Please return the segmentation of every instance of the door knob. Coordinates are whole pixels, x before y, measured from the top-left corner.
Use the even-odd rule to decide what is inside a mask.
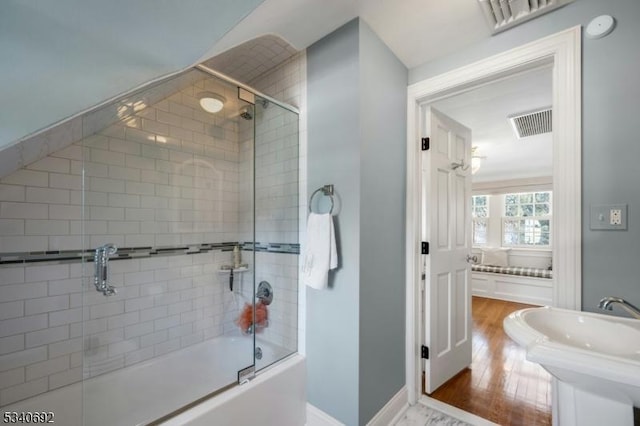
[[[478,257],[475,255],[467,255],[466,257],[466,261],[469,263],[478,263]]]

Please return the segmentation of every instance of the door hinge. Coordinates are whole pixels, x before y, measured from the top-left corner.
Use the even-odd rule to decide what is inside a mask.
[[[429,137],[425,137],[421,139],[421,150],[424,151],[429,150],[430,146],[430,139]]]
[[[422,242],[421,245],[421,254],[426,255],[430,254],[429,253],[429,243],[427,242]]]
[[[424,359],[429,359],[429,349],[427,346],[423,345],[421,347],[421,358]]]

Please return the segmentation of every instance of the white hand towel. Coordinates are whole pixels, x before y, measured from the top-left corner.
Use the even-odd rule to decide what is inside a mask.
[[[323,214],[310,213],[308,218],[307,227],[307,242],[303,257],[302,276],[303,282],[310,287],[321,290],[327,288],[328,284],[328,271],[337,267],[338,261],[334,231],[333,220],[331,213]]]

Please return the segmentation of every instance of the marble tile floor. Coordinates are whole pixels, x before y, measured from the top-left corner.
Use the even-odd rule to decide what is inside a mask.
[[[429,398],[423,398],[414,405],[408,408],[406,412],[398,419],[394,426],[478,426],[495,425],[495,424],[471,414],[439,402],[440,401],[434,401]],[[432,405],[443,410],[441,411],[428,405]]]

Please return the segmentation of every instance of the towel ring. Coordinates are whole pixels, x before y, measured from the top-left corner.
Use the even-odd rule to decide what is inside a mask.
[[[322,191],[323,195],[328,196],[330,197],[331,201],[331,207],[329,213],[330,215],[333,211],[334,205],[334,200],[333,196],[334,192],[334,188],[332,184],[328,185],[325,185],[322,187],[315,190],[310,197],[309,202],[309,210],[310,214],[312,211],[311,204],[312,206],[312,201],[314,197],[318,192]]]

